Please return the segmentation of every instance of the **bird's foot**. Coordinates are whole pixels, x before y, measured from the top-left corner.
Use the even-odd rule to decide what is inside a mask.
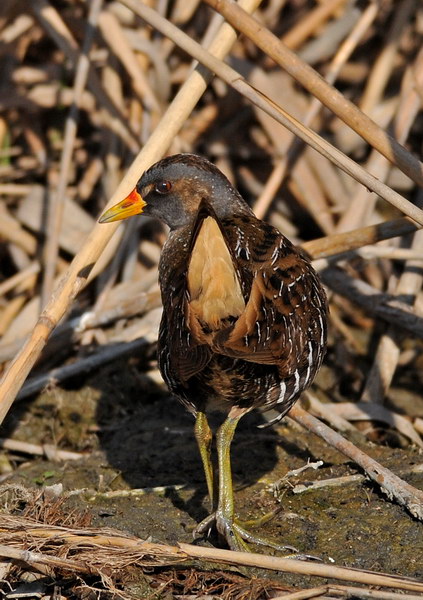
[[[251,533],[245,528],[245,524],[234,518],[229,518],[217,511],[204,519],[195,529],[193,533],[194,539],[203,535],[208,535],[212,527],[215,526],[218,532],[226,541],[230,549],[235,551],[252,552],[249,543],[254,544],[263,545],[281,552],[285,552],[288,550],[291,554],[288,556],[296,557],[297,549],[291,546],[278,544],[264,538],[255,535]],[[262,524],[270,519],[269,514],[254,521],[249,521],[247,525],[256,524]]]

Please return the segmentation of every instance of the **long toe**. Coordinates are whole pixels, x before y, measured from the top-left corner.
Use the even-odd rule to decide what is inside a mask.
[[[208,537],[212,529],[216,522],[216,513],[212,513],[207,517],[200,522],[195,528],[192,534],[194,540],[201,537]]]
[[[273,549],[279,552],[284,552],[288,551],[290,554],[284,557],[295,557],[298,550],[292,546],[278,544],[264,537],[254,535],[236,520],[232,520],[220,515],[216,513],[216,526],[220,535],[225,539],[231,550],[250,552],[255,551],[249,544],[255,544],[265,546]]]
[[[250,544],[262,545],[280,552],[291,552],[284,557],[293,557],[305,560],[313,557],[297,554],[298,550],[291,546],[278,544],[264,537],[253,535],[245,526],[245,524],[233,519],[227,517],[221,514],[218,511],[211,514],[199,523],[193,531],[193,539],[204,538],[208,538],[214,526],[218,533],[223,540],[225,540],[229,548],[234,551],[253,552],[254,550]]]
[[[264,537],[254,535],[249,531],[236,522],[235,527],[239,536],[244,540],[252,544],[262,545],[271,548],[280,552],[285,552],[287,551],[291,553],[284,558],[292,557],[296,557],[298,550],[294,547],[290,545],[284,545],[278,544]]]

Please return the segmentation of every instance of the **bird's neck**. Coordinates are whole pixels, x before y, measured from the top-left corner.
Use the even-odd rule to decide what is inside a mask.
[[[217,219],[221,221],[225,219],[235,218],[245,215],[254,217],[254,213],[239,193],[227,182],[223,181],[213,188],[210,198],[206,199],[210,204]]]

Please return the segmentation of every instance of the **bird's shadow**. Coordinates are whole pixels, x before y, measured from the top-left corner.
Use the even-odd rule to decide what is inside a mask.
[[[121,476],[131,488],[148,488],[165,487],[165,494],[176,508],[186,513],[197,522],[206,517],[210,509],[202,464],[194,434],[194,417],[186,411],[182,405],[161,386],[156,386],[144,376],[123,365],[114,364],[106,369],[107,373],[96,379],[96,385],[101,391],[97,412],[97,420],[100,426],[100,441],[109,463]],[[304,453],[302,449],[283,440],[273,428],[259,429],[258,425],[265,423],[264,416],[256,411],[246,415],[239,423],[231,449],[232,467],[235,489],[252,485],[264,475],[274,469],[278,461],[277,446],[282,445],[286,451],[301,457]],[[193,490],[191,495],[179,492],[180,485]],[[212,416],[210,420],[213,429],[218,425]]]

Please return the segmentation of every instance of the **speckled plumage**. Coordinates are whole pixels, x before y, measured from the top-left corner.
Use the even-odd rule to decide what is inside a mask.
[[[278,230],[255,217],[251,209],[222,173],[208,161],[196,155],[184,154],[169,157],[155,164],[143,174],[133,192],[120,203],[106,212],[100,221],[107,222],[141,213],[157,217],[171,228],[162,252],[159,267],[159,280],[162,294],[163,312],[158,341],[159,366],[167,386],[196,417],[195,433],[204,467],[213,513],[197,527],[196,533],[205,533],[214,521],[218,531],[233,550],[249,550],[245,540],[261,543],[265,541],[251,535],[237,520],[234,513],[230,459],[230,447],[237,424],[242,415],[255,408],[264,409],[277,408],[283,417],[304,389],[311,384],[325,354],[327,310],[326,295],[310,262]],[[212,434],[205,413],[214,410],[222,411],[225,417],[215,436],[219,463],[219,491],[216,499],[211,453]]]
[[[174,394],[193,412],[217,407],[228,412],[233,406],[245,409],[277,406],[282,415],[286,413],[305,388],[311,384],[324,356],[326,344],[326,323],[327,307],[325,293],[310,262],[274,227],[257,219],[235,190],[230,188],[235,210],[221,218],[208,197],[199,198],[199,209],[189,224],[171,231],[162,252],[159,269],[164,311],[159,336],[159,365],[165,381]],[[192,331],[187,320],[187,307],[190,301],[187,285],[187,269],[195,237],[204,219],[210,215],[217,220],[232,257],[246,305],[245,313],[236,319],[229,319],[215,332],[203,332],[200,340]],[[215,177],[223,178],[229,189],[230,184],[214,166],[196,156],[182,155],[179,159],[189,168],[203,170]],[[138,186],[139,192],[143,187],[143,177]]]

